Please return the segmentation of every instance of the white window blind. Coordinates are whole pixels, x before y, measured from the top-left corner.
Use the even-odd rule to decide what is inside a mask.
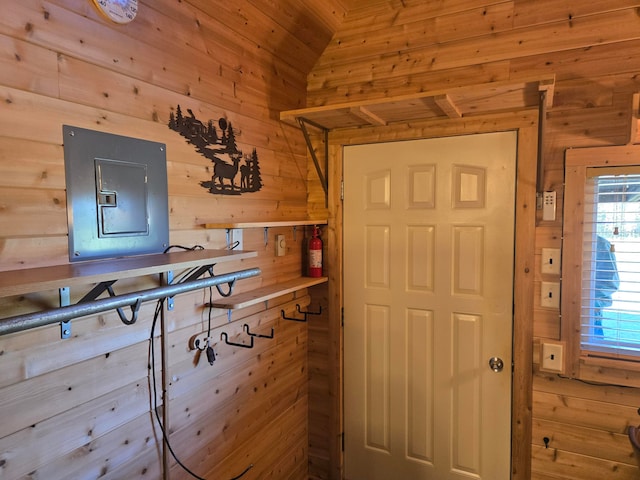
[[[587,183],[585,187],[581,304],[581,348],[584,353],[601,356],[640,356],[640,167],[622,167],[588,168],[587,173]]]

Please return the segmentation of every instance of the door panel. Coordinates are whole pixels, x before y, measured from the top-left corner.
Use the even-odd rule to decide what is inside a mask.
[[[344,244],[345,473],[348,480],[405,479],[508,479],[510,458],[511,370],[516,132],[499,133],[344,147]],[[501,373],[489,369],[488,360],[493,356],[500,357],[506,366]]]

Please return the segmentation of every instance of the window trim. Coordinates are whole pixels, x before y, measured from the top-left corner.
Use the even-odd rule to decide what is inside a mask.
[[[595,147],[568,149],[565,153],[565,176],[562,253],[561,322],[561,338],[565,343],[565,373],[568,377],[598,382],[640,387],[640,359],[628,357],[620,354],[587,355],[582,353],[580,341],[580,325],[582,270],[583,227],[585,186],[588,176],[587,169],[594,167],[619,167],[640,165],[640,145],[626,145],[625,146]]]

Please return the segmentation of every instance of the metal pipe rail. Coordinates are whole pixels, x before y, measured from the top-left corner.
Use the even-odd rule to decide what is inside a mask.
[[[93,300],[92,302],[76,304],[43,311],[0,319],[0,336],[56,323],[64,322],[81,317],[128,306],[132,307],[139,306],[140,303],[174,296],[182,293],[225,283],[229,283],[259,275],[261,272],[259,268],[254,268],[228,273],[202,279],[190,280],[182,283],[172,284],[102,299]]]

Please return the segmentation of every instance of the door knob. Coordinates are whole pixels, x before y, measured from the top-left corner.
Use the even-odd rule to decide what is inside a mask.
[[[489,359],[489,365],[492,370],[497,373],[502,371],[504,367],[504,363],[502,359],[498,357],[493,357]]]

